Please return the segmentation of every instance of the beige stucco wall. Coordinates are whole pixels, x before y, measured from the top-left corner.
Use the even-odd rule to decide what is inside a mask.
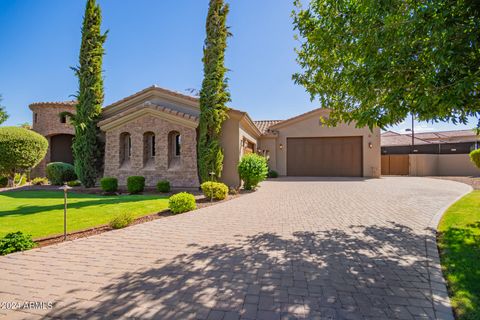
[[[306,117],[300,117],[297,121],[293,121],[283,126],[278,126],[273,129],[279,132],[276,139],[276,144],[274,149],[270,138],[265,139],[261,137],[259,145],[261,149],[270,149],[270,154],[274,153],[273,160],[271,157],[271,167],[277,171],[281,175],[286,175],[287,161],[287,138],[292,137],[330,137],[353,136],[363,136],[363,175],[366,177],[379,177],[381,172],[380,137],[380,129],[376,128],[372,132],[367,128],[357,128],[353,125],[340,124],[335,127],[326,127],[321,125],[320,116],[325,116],[329,114],[327,109],[312,113]],[[280,150],[280,144],[284,146]],[[372,148],[368,147],[371,142]]]
[[[409,154],[409,174],[412,176],[432,176],[437,175],[439,166],[438,155],[430,154]]]
[[[410,171],[410,175],[415,176],[480,176],[480,169],[476,168],[474,164],[471,162],[468,154],[410,154],[409,157]]]
[[[268,164],[270,169],[277,171],[276,162],[277,162],[276,157],[276,137],[262,137],[259,141],[258,149],[259,149],[265,152],[268,157]]]
[[[231,187],[236,187],[240,185],[240,180],[236,169],[237,167],[240,156],[240,136],[239,132],[240,130],[239,119],[235,117],[231,116],[222,125],[221,137],[220,141],[224,154],[224,158],[222,174],[220,180],[228,186]]]
[[[104,176],[110,176],[117,177],[120,185],[125,185],[128,176],[138,175],[146,177],[146,186],[154,186],[159,181],[165,179],[169,181],[173,187],[195,187],[199,186],[197,171],[196,134],[196,129],[171,122],[153,115],[147,114],[110,129],[106,130],[105,135],[106,140],[105,149],[105,167]],[[176,131],[180,133],[181,137],[181,150],[180,161],[179,166],[169,167],[168,160],[168,136],[171,131]],[[156,155],[154,161],[154,166],[144,166],[144,133],[153,132],[155,136]],[[123,132],[128,132],[131,136],[131,152],[130,165],[126,167],[120,165],[120,137]]]
[[[468,154],[444,154],[442,155],[438,155],[438,175],[445,176],[480,176],[480,171],[471,161]]]

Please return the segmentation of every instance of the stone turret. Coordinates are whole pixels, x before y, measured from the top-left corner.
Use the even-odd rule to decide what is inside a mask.
[[[71,147],[73,138],[75,133],[74,127],[71,125],[68,117],[60,117],[60,112],[69,112],[75,115],[76,109],[76,101],[68,101],[64,102],[39,102],[30,104],[29,107],[32,111],[32,130],[46,137],[49,143],[48,150],[46,156],[38,166],[32,170],[31,177],[45,176],[46,165],[51,162],[62,162],[73,163],[73,159]]]

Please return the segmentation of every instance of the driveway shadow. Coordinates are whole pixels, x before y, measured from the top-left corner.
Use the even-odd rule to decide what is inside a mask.
[[[140,271],[124,273],[99,291],[91,301],[78,300],[55,307],[48,316],[64,318],[101,319],[120,317],[170,319],[281,319],[309,318],[314,319],[363,319],[368,318],[387,319],[434,318],[425,251],[425,234],[417,234],[408,227],[393,223],[389,226],[351,226],[347,231],[335,230],[312,232],[297,232],[288,238],[272,233],[263,233],[248,237],[238,236],[236,242],[207,246],[189,245],[196,251],[191,254],[180,254],[168,261],[159,260],[155,265]],[[75,297],[76,291],[71,291],[65,297]]]

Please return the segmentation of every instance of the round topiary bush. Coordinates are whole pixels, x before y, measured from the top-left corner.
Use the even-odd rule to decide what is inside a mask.
[[[157,191],[162,193],[166,193],[170,192],[171,188],[169,181],[164,180],[157,182]]]
[[[12,184],[15,173],[22,173],[30,170],[38,164],[45,157],[48,147],[48,142],[46,138],[39,134],[28,129],[17,127],[0,127],[0,173],[8,178]]]
[[[227,185],[217,182],[208,181],[201,184],[201,188],[203,193],[206,198],[213,198],[218,200],[222,200],[226,198],[229,190]]]
[[[196,205],[195,198],[192,194],[185,192],[181,192],[170,197],[169,200],[169,207],[172,212],[178,214],[176,213],[181,213],[189,211],[196,209]]]
[[[144,191],[145,185],[145,177],[141,176],[131,176],[127,178],[127,188],[129,193],[132,194],[140,193]]]
[[[112,219],[109,224],[111,228],[116,229],[124,228],[131,224],[134,220],[134,215],[130,212],[124,212],[119,214]]]
[[[105,192],[109,193],[113,193],[117,191],[118,189],[118,179],[114,177],[105,177],[100,180],[101,189]]]
[[[54,185],[61,185],[68,181],[72,181],[77,179],[77,175],[75,173],[74,166],[68,163],[58,162],[53,162],[48,164],[47,165],[46,170],[46,174],[49,181]]]
[[[268,175],[269,178],[278,178],[278,176],[279,176],[277,171],[273,170],[269,170]]]
[[[480,169],[480,149],[476,149],[476,150],[471,151],[469,155],[472,162]]]
[[[266,158],[262,156],[255,154],[251,153],[243,156],[238,166],[238,172],[240,177],[244,183],[244,189],[249,190],[255,189],[257,185],[267,177],[268,173],[268,167]]]

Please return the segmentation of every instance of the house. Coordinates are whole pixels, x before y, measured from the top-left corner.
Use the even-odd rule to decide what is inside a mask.
[[[386,131],[381,134],[382,170],[382,175],[447,176],[473,176],[480,175],[480,170],[469,160],[469,152],[480,147],[480,140],[473,130],[450,130],[452,131],[429,132],[415,133],[412,144],[412,134],[402,134],[391,131]]]
[[[238,162],[245,153],[255,152],[268,156],[270,168],[285,176],[337,176],[378,177],[380,173],[380,129],[357,128],[352,124],[341,124],[336,127],[324,127],[320,121],[320,117],[328,117],[329,109],[317,109],[286,120],[253,121],[246,112],[230,109],[222,127],[221,144],[224,151],[224,164],[221,180],[231,187],[240,185],[237,169]],[[104,175],[119,178],[119,184],[124,185],[128,176],[135,175],[145,176],[147,185],[153,186],[161,179],[169,180],[174,187],[197,187],[199,183],[197,171],[197,130],[200,113],[198,98],[154,86],[151,86],[103,108],[101,120],[98,124],[105,144],[104,163]],[[44,176],[46,164],[53,161],[73,162],[71,147],[74,130],[67,119],[59,117],[61,111],[75,112],[75,101],[32,103],[30,107],[33,113],[33,129],[49,139],[49,151],[42,163],[33,171],[33,175]]]

